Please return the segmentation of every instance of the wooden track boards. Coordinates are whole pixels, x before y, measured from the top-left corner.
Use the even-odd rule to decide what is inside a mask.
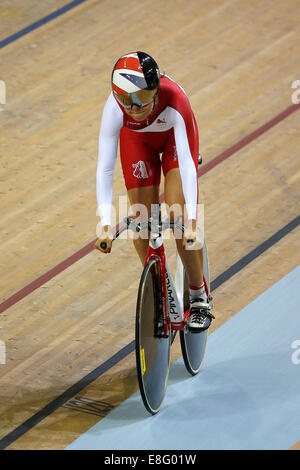
[[[91,0],[0,50],[1,76],[7,87],[7,102],[0,111],[1,186],[1,302],[95,238],[96,214],[95,180],[98,135],[102,108],[110,90],[110,72],[115,59],[129,50],[146,50],[156,58],[162,70],[181,84],[189,95],[199,125],[200,149],[206,163],[291,105],[292,81],[300,78],[297,66],[300,57],[299,34],[300,6],[298,0],[278,1],[209,1],[185,0],[112,2]],[[123,240],[115,244],[111,255],[102,256],[95,250],[0,315],[0,339],[6,342],[7,365],[0,365],[2,438],[133,339],[136,293],[141,267],[130,242]],[[205,230],[209,253],[212,280],[299,214],[300,187],[299,150],[300,146],[299,111],[297,111],[203,176],[199,181],[200,201],[205,203]],[[300,263],[300,231],[298,227],[214,292],[215,318],[211,332]],[[63,448],[98,420],[99,416],[68,408],[60,408],[12,444],[10,448]],[[116,406],[137,387],[132,354],[90,386],[80,395]],[[65,2],[38,2],[30,0],[25,11],[18,1],[1,3],[0,18],[9,18],[0,34],[5,37],[60,7]],[[114,181],[114,200],[125,193],[121,168],[118,161]],[[173,354],[175,360],[179,352],[178,339]]]

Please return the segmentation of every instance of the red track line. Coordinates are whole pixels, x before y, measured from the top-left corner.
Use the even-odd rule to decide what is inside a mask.
[[[298,109],[300,109],[300,104],[296,105],[292,105],[286,109],[269,121],[251,133],[246,136],[235,144],[217,156],[205,165],[198,170],[198,177],[203,175],[209,171],[217,165],[244,147],[283,120]]]
[[[76,262],[83,257],[90,253],[94,248],[95,239],[69,257],[17,292],[0,304],[0,313],[1,313],[25,297]],[[296,105],[292,105],[269,121],[265,124],[254,131],[223,152],[199,169],[198,173],[198,177],[203,175],[257,138],[281,121],[300,108],[300,104]],[[164,193],[160,197],[161,203],[164,199]],[[118,226],[113,228],[113,231],[117,231]]]
[[[0,313],[13,305],[28,295],[61,272],[92,251],[94,246],[94,242],[90,242],[90,243],[48,271],[36,279],[14,294],[2,303],[0,305]]]

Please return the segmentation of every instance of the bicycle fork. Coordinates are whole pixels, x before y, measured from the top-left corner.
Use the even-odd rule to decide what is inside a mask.
[[[155,329],[155,336],[167,338],[170,324],[172,330],[183,330],[185,323],[185,318],[183,310],[183,288],[178,293],[180,298],[178,298],[176,290],[170,271],[165,255],[165,252],[162,237],[156,237],[158,238],[151,239],[150,242],[147,256],[145,262],[145,266],[150,257],[154,257],[158,260],[160,269],[161,297],[158,307],[159,310],[158,315],[163,321],[163,330],[159,327]],[[177,262],[176,276],[177,284],[183,286],[183,267],[180,259],[179,266]],[[181,279],[178,283],[178,275],[180,278],[180,271],[182,271],[181,275]],[[162,278],[165,274],[165,279]]]
[[[176,288],[171,275],[167,261],[166,262],[166,287],[168,299],[168,309],[170,321],[172,330],[182,330],[185,324],[183,295],[183,266],[182,269],[181,278],[178,283],[179,271],[181,266],[180,265],[176,267],[176,271],[175,284],[177,280],[178,287]],[[182,288],[177,288],[182,286]]]

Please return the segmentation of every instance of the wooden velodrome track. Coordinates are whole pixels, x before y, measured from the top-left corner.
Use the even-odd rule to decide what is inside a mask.
[[[8,44],[0,50],[0,79],[6,83],[6,104],[0,107],[1,196],[1,293],[0,338],[6,346],[6,364],[0,365],[0,431],[1,449],[63,449],[137,389],[134,354],[130,353],[101,375],[63,394],[133,340],[136,294],[141,266],[130,241],[117,241],[110,255],[103,255],[91,249],[97,223],[95,187],[98,136],[102,109],[110,90],[110,73],[115,60],[129,50],[145,50],[156,58],[160,68],[185,88],[197,118],[204,164],[218,163],[199,177],[200,201],[205,204],[205,231],[213,280],[299,216],[300,186],[299,150],[300,146],[299,107],[291,104],[292,82],[299,78],[300,47],[299,0],[249,0],[177,0],[153,1],[88,0]],[[298,223],[289,232],[214,290],[215,319],[212,332],[300,263],[300,228]],[[68,1],[4,0],[0,7],[0,42],[65,5]],[[125,193],[121,168],[118,160],[114,182],[114,200]],[[172,353],[173,360],[181,355],[178,338]],[[168,248],[174,260],[174,245],[168,241]],[[50,271],[73,255],[70,261]],[[219,162],[214,160],[219,154],[225,158]]]

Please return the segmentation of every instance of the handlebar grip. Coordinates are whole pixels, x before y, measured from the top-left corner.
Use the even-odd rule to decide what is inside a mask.
[[[106,250],[107,246],[107,243],[103,241],[103,242],[100,243],[100,247],[104,250]]]

